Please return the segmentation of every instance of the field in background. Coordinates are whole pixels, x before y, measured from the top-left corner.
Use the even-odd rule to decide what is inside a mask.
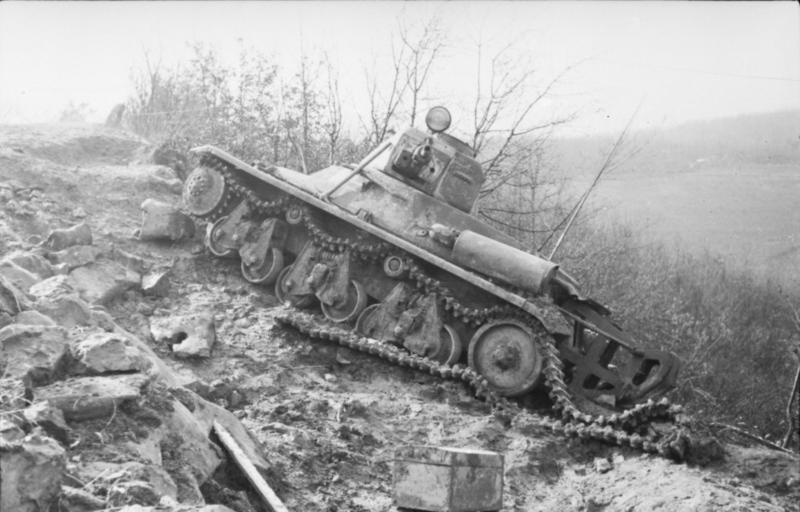
[[[748,116],[691,124],[659,132],[650,131],[638,134],[630,140],[629,147],[640,147],[641,151],[603,179],[585,210],[602,223],[609,224],[621,221],[640,233],[645,241],[659,241],[700,254],[706,251],[721,258],[733,268],[747,268],[760,277],[773,277],[787,288],[800,291],[800,111]],[[555,141],[556,165],[573,178],[569,189],[576,194],[583,193],[613,142],[611,138],[590,138]]]

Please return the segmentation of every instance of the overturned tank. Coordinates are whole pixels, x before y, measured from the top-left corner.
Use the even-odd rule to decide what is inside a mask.
[[[319,308],[328,322],[443,365],[471,369],[500,397],[519,397],[545,387],[555,402],[570,402],[575,396],[614,409],[628,408],[673,388],[679,363],[671,353],[640,349],[634,340],[611,320],[608,309],[581,295],[577,284],[557,263],[522,250],[514,239],[471,215],[485,177],[469,145],[448,134],[450,113],[437,106],[426,115],[427,133],[412,127],[382,143],[355,166],[332,166],[308,175],[287,168],[248,164],[218,148],[206,146],[195,149],[200,163],[186,180],[183,196],[184,207],[193,217],[207,221],[206,246],[216,257],[239,256],[243,276],[250,282],[274,287],[275,296],[297,308]]]

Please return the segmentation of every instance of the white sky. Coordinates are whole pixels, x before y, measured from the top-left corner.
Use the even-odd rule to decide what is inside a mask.
[[[797,2],[653,2],[411,2],[131,2],[0,2],[0,122],[50,122],[70,101],[90,104],[94,121],[102,121],[110,109],[131,93],[131,69],[141,66],[145,49],[170,64],[188,56],[187,42],[205,41],[231,59],[242,44],[266,51],[287,67],[296,65],[302,44],[307,53],[325,49],[338,65],[348,123],[356,126],[356,113],[365,109],[364,67],[388,54],[390,34],[400,18],[409,23],[439,14],[453,40],[431,81],[430,102],[448,104],[455,113],[454,127],[474,91],[476,55],[473,42],[479,38],[495,48],[515,39],[516,48],[532,60],[543,83],[571,64],[582,62],[566,76],[541,113],[578,111],[578,118],[564,133],[577,134],[619,131],[644,97],[635,125],[642,128],[673,125],[684,121],[800,107],[800,9]]]

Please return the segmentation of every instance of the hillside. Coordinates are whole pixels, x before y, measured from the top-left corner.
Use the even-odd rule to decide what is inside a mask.
[[[648,240],[679,246],[696,253],[710,252],[740,268],[746,268],[764,276],[778,276],[784,286],[800,290],[800,211],[796,206],[800,191],[800,111],[788,111],[692,123],[660,131],[648,130],[632,134],[625,149],[639,148],[639,152],[605,177],[594,193],[586,211],[601,221],[623,221],[643,233]],[[580,194],[600,167],[614,140],[613,136],[553,140],[553,164],[557,171],[572,178],[570,189],[574,194]]]
[[[292,511],[393,511],[391,466],[395,448],[413,443],[478,447],[502,452],[505,457],[505,510],[623,511],[678,510],[796,510],[800,489],[798,457],[758,448],[727,445],[725,459],[706,467],[696,467],[600,443],[566,439],[539,428],[495,414],[460,383],[438,381],[431,376],[386,364],[369,356],[317,342],[275,325],[273,318],[276,302],[270,290],[243,281],[236,261],[213,258],[200,247],[200,238],[174,243],[140,242],[130,235],[139,224],[141,202],[149,197],[177,203],[178,191],[159,176],[166,172],[140,162],[147,149],[142,140],[123,132],[88,126],[52,126],[44,127],[0,127],[0,180],[6,199],[0,208],[0,258],[14,251],[33,252],[52,229],[85,222],[95,235],[94,244],[105,255],[122,250],[169,272],[170,286],[164,297],[154,297],[134,288],[92,311],[107,311],[118,330],[141,338],[177,376],[204,397],[229,409],[258,437],[270,466],[270,482]],[[115,503],[104,492],[137,485],[114,472],[117,480],[103,484],[123,456],[113,447],[130,445],[131,430],[148,432],[164,419],[151,416],[129,416],[125,410],[93,424],[69,419],[68,432],[81,433],[83,441],[62,445],[71,467],[94,467],[80,490],[89,496],[81,510],[99,510],[85,504],[150,504],[159,494],[117,493]],[[158,320],[210,309],[215,319],[217,340],[209,359],[176,359],[167,344],[156,341],[151,333]],[[225,503],[236,511],[256,510],[239,492],[202,485],[196,495],[174,494],[163,510],[179,510],[176,499],[200,511],[202,503]],[[155,452],[166,466],[173,454],[162,441]],[[87,328],[79,327],[74,336],[86,336]]]

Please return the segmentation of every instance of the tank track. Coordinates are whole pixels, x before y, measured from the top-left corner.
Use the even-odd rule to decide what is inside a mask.
[[[622,412],[605,415],[595,415],[584,412],[575,404],[564,380],[563,364],[554,340],[535,317],[510,305],[503,305],[486,308],[473,308],[461,304],[443,284],[429,275],[408,255],[382,241],[354,240],[329,235],[315,220],[308,207],[298,200],[285,196],[273,201],[267,201],[239,182],[226,163],[217,160],[213,167],[223,174],[231,194],[226,200],[245,199],[255,210],[267,215],[285,214],[291,208],[301,209],[302,223],[311,236],[313,243],[325,251],[335,253],[347,251],[364,260],[377,261],[392,253],[401,257],[406,264],[408,281],[421,292],[437,294],[446,312],[453,318],[472,325],[479,325],[495,318],[514,318],[523,322],[539,335],[537,341],[544,355],[543,373],[549,397],[552,401],[554,414],[550,416],[531,411],[492,391],[487,381],[471,368],[458,364],[449,366],[383,342],[362,336],[329,321],[322,316],[286,307],[275,312],[275,320],[281,324],[287,325],[313,338],[332,342],[363,353],[374,355],[392,364],[422,371],[446,380],[459,381],[468,384],[479,398],[527,423],[572,438],[591,439],[658,455],[678,461],[685,459],[692,445],[687,420],[682,414],[682,407],[664,398],[658,401],[650,399]],[[650,427],[655,422],[672,425],[660,432]],[[206,217],[205,221],[217,220]]]

